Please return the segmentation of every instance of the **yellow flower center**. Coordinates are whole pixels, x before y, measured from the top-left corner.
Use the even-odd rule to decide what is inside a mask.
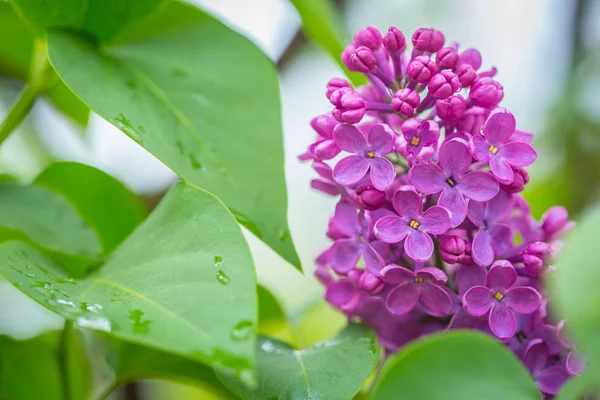
[[[416,230],[420,225],[420,223],[419,222],[415,220],[411,220],[409,224],[410,227]]]
[[[420,144],[421,138],[416,136],[413,136],[411,139],[410,144],[413,146],[418,146]]]
[[[450,178],[447,178],[446,181],[451,187],[454,187],[456,183],[455,182],[455,181]]]
[[[489,150],[492,154],[496,154],[498,152],[498,148],[492,145],[489,146]]]
[[[503,293],[499,291],[497,291],[494,295],[493,297],[497,300],[500,301],[505,297]]]
[[[423,283],[423,278],[421,277],[415,277],[414,280],[415,283]]]
[[[519,342],[523,342],[527,339],[525,335],[522,333],[518,333],[516,336]]]
[[[374,158],[375,155],[373,151],[369,151],[367,154],[368,157],[370,158]]]

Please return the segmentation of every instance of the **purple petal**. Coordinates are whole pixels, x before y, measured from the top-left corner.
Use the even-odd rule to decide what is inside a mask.
[[[379,272],[384,265],[384,261],[382,257],[369,243],[364,243],[362,249],[362,254],[366,267],[369,271],[375,275],[379,275]]]
[[[542,297],[538,291],[531,287],[514,287],[507,291],[505,295],[505,299],[503,301],[515,311],[524,314],[530,314],[538,310],[542,302]]]
[[[416,284],[411,282],[395,287],[389,294],[387,298],[386,304],[389,310],[394,314],[399,315],[403,315],[411,311],[417,304],[419,297],[419,290]]]
[[[456,138],[444,143],[441,147],[439,153],[439,164],[446,174],[455,177],[462,175],[469,170],[471,163],[472,157],[467,144],[461,139]]]
[[[377,190],[383,191],[392,183],[395,177],[395,170],[393,164],[387,159],[383,157],[376,157],[370,161],[371,165],[370,175],[371,181],[373,185]]]
[[[333,158],[339,154],[341,150],[334,142],[333,140],[324,140],[316,145],[314,148],[314,153],[317,158],[321,160],[328,160]]]
[[[330,257],[330,266],[337,272],[342,274],[346,273],[356,266],[357,263],[360,256],[360,242],[356,239],[340,239],[335,241],[331,248]]]
[[[487,313],[493,303],[493,295],[490,290],[486,287],[482,286],[474,286],[465,293],[462,298],[462,302],[464,310],[468,313],[473,316],[481,316]]]
[[[357,210],[355,206],[345,201],[341,201],[336,205],[334,217],[331,221],[336,230],[349,237],[354,237],[360,235],[361,229],[358,219]]]
[[[532,132],[523,131],[518,129],[516,129],[509,139],[509,142],[522,142],[531,143],[533,139],[534,135]]]
[[[492,200],[488,201],[487,214],[490,219],[495,220],[499,220],[504,219],[508,217],[512,214],[515,203],[515,199],[513,195],[505,192],[501,190]]]
[[[474,135],[472,140],[474,145],[474,149],[473,156],[476,160],[481,161],[487,161],[490,156],[489,145],[483,136],[478,134]]]
[[[502,302],[495,302],[491,309],[489,317],[489,325],[493,334],[499,338],[504,339],[512,337],[516,331],[516,319],[511,309]]]
[[[432,194],[440,192],[449,186],[446,180],[446,176],[439,166],[429,163],[424,164],[419,164],[414,166],[410,169],[408,177],[411,184],[419,191],[426,194]]]
[[[512,286],[513,286],[517,279],[517,274],[511,263],[505,260],[495,261],[487,274],[486,281],[488,287],[494,291],[500,291],[505,292]]]
[[[408,269],[394,264],[390,264],[381,270],[381,279],[385,282],[391,284],[399,285],[411,282],[414,282],[415,274]]]
[[[467,204],[463,196],[459,190],[455,187],[447,187],[442,193],[438,201],[438,206],[440,206],[447,210],[451,217],[451,226],[455,227],[461,224],[464,220],[467,214]]]
[[[313,169],[323,178],[331,181],[333,180],[332,171],[330,167],[326,163],[319,161],[314,161],[312,165]]]
[[[540,372],[536,377],[537,382],[539,387],[541,391],[549,395],[556,395],[559,391],[561,387],[570,377],[567,370],[563,366],[559,365],[555,365]]]
[[[462,194],[466,197],[476,201],[487,201],[496,196],[499,190],[499,184],[492,174],[486,171],[474,171],[465,175],[460,179],[460,183],[458,184],[458,188]]]
[[[486,217],[486,203],[474,201],[470,201],[468,205],[468,217],[471,222],[475,225],[480,228],[484,226],[484,220]]]
[[[418,230],[412,230],[407,236],[404,244],[404,248],[407,255],[411,258],[416,261],[427,261],[431,256],[433,252],[433,242],[429,235],[425,233]]]
[[[354,285],[351,281],[347,279],[342,279],[344,280],[339,280],[328,285],[324,296],[327,301],[333,305],[339,307],[343,307],[343,306],[354,302],[355,298],[359,295]]]
[[[451,297],[445,292],[443,288],[435,284],[429,283],[424,283],[421,288],[420,299],[421,303],[430,314],[436,316],[443,316],[447,315],[451,312],[453,303]]]
[[[333,139],[338,147],[347,152],[356,154],[368,151],[368,145],[366,139],[360,130],[353,125],[345,124],[340,124],[333,130]]]
[[[368,137],[368,142],[370,149],[374,151],[376,155],[386,155],[390,153],[393,149],[393,134],[387,126],[388,125],[378,124],[373,126],[369,132]]]
[[[504,161],[504,159],[498,155],[496,155],[489,158],[490,169],[495,176],[502,182],[507,184],[513,182],[514,178],[514,172],[508,163]]]
[[[419,228],[421,231],[433,234],[442,234],[446,232],[450,229],[451,225],[450,217],[446,209],[442,207],[438,206],[434,206],[427,209],[421,216],[418,220],[420,224]]]
[[[471,288],[475,286],[481,286],[485,285],[486,272],[485,268],[476,265],[470,266],[463,266],[465,265],[459,267],[458,271],[456,273],[456,285],[458,290],[458,294],[462,296],[464,294]]]
[[[472,256],[475,262],[479,265],[484,267],[489,265],[493,262],[494,258],[494,252],[493,248],[491,244],[492,240],[488,230],[484,229],[479,229],[474,239],[472,247]]]
[[[502,257],[505,253],[511,249],[512,239],[512,231],[508,225],[498,223],[490,226],[488,230],[489,235],[492,239],[492,248],[494,249],[494,253],[496,257]]]
[[[422,208],[423,206],[421,197],[413,190],[409,189],[398,189],[394,194],[392,202],[394,209],[402,216],[414,220],[418,220],[422,212]]]
[[[318,135],[325,139],[331,139],[334,128],[340,123],[336,119],[329,115],[319,115],[311,120],[310,124],[311,124],[312,128],[316,131]]]
[[[354,155],[351,155],[340,160],[335,166],[333,170],[333,177],[335,181],[342,185],[349,185],[357,182],[365,176],[370,166],[370,162],[368,159]]]
[[[445,285],[448,279],[446,274],[440,269],[436,267],[425,267],[416,272],[416,276],[424,278],[424,281],[429,282],[440,285]]]
[[[397,243],[404,239],[412,229],[402,218],[395,216],[385,216],[378,220],[374,227],[375,236],[385,243]]]
[[[505,161],[511,165],[523,167],[531,165],[537,158],[537,153],[534,148],[530,144],[523,142],[512,142],[504,145],[500,148],[498,153]]]
[[[332,184],[331,183],[322,181],[317,179],[313,179],[310,184],[313,189],[318,190],[330,195],[335,196],[339,194],[340,194],[337,186]]]
[[[498,146],[502,144],[512,135],[516,128],[516,121],[513,115],[509,112],[505,110],[498,110],[490,115],[485,124],[484,131],[484,135],[489,143],[493,145]]]
[[[524,352],[523,359],[524,363],[534,376],[542,370],[546,364],[548,360],[549,355],[548,348],[544,342],[540,339],[534,339],[529,342]]]
[[[566,367],[569,372],[574,375],[579,375],[586,369],[586,364],[585,360],[577,351],[573,350],[568,355],[566,361]]]

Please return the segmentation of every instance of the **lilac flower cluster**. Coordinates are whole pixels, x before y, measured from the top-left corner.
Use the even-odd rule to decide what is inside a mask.
[[[553,320],[547,309],[547,297],[540,281],[553,270],[553,259],[560,246],[560,236],[573,226],[564,208],[554,207],[537,223],[520,193],[530,180],[525,168],[535,162],[537,154],[530,143],[534,135],[517,129],[514,115],[498,106],[504,95],[502,85],[495,80],[496,69],[481,70],[481,54],[475,49],[460,50],[456,42],[445,46],[444,34],[432,29],[419,29],[412,35],[412,51],[408,50],[404,34],[393,26],[384,35],[372,26],[359,31],[341,56],[348,69],[365,74],[370,83],[357,89],[344,79],[331,79],[325,92],[333,107],[331,113],[316,117],[310,122],[319,137],[300,158],[311,162],[319,177],[311,182],[312,188],[340,198],[326,234],[334,243],[317,258],[316,275],[326,287],[325,299],[349,317],[370,324],[389,353],[420,336],[436,331],[458,328],[478,329],[505,343],[525,363],[546,396],[552,397],[569,377],[583,371],[583,361],[561,333],[563,323]]]

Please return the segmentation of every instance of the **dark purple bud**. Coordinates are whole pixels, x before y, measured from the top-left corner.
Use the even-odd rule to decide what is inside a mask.
[[[456,92],[461,88],[458,78],[453,72],[447,70],[443,70],[432,77],[428,84],[428,90],[431,95],[436,98],[442,100],[447,98]]]
[[[405,89],[398,90],[394,95],[391,102],[393,109],[397,112],[406,116],[411,116],[414,114],[415,108],[419,106],[420,102],[420,97],[419,93],[407,88],[403,88]]]
[[[382,207],[386,199],[385,192],[380,191],[376,189],[371,183],[363,183],[356,188],[357,201],[361,207],[367,210],[373,210],[378,209]]]
[[[352,88],[352,86],[349,82],[344,79],[340,78],[333,78],[328,82],[326,95],[328,99],[331,97],[332,93],[338,89],[345,87]]]
[[[439,118],[445,121],[456,121],[460,119],[463,115],[466,109],[467,104],[465,99],[460,95],[454,95],[442,100],[438,100],[435,105],[436,111]]]
[[[406,41],[404,36],[402,32],[398,29],[394,27],[390,27],[387,32],[383,38],[383,44],[386,49],[391,52],[394,51],[404,51],[406,47]]]
[[[382,36],[379,30],[373,26],[369,26],[357,32],[354,39],[356,46],[363,46],[367,47],[372,50],[379,48],[382,44]]]
[[[451,69],[455,67],[458,61],[458,53],[454,48],[446,47],[439,50],[436,55],[436,65],[441,69]]]
[[[332,111],[332,115],[339,121],[344,123],[353,124],[360,122],[364,116],[366,109],[365,100],[351,88],[347,87],[344,87],[337,90],[332,93],[329,100],[335,107]]]
[[[363,73],[368,73],[372,71],[375,67],[376,63],[375,57],[373,53],[369,48],[365,46],[361,46],[356,49],[355,53],[351,55],[350,60],[350,70]]]
[[[559,206],[555,206],[546,211],[542,219],[541,227],[545,235],[549,238],[553,238],[559,234],[569,229],[573,224],[573,223],[569,221],[568,212],[564,207]]]
[[[465,88],[471,85],[474,81],[477,75],[475,71],[471,65],[467,64],[461,64],[454,69],[454,73],[457,75],[462,87]]]
[[[481,67],[482,61],[481,55],[477,49],[469,48],[461,53],[458,59],[458,65],[465,64],[471,65],[475,71]]]
[[[474,105],[486,108],[491,108],[497,106],[502,99],[504,94],[503,92],[503,88],[498,82],[493,79],[485,76],[484,78],[478,79],[473,85],[470,92],[470,98]]]
[[[443,47],[445,38],[443,34],[437,30],[426,28],[420,28],[415,31],[412,37],[412,42],[415,49],[419,51],[434,53],[441,49]]]
[[[512,168],[514,173],[514,179],[512,183],[507,185],[500,184],[502,189],[506,192],[511,193],[516,193],[521,192],[529,181],[529,175],[525,168],[513,166]]]
[[[442,237],[439,243],[440,249],[440,254],[443,261],[449,264],[453,264],[462,263],[465,257],[466,244],[464,240],[457,236],[451,235],[447,235]]]
[[[427,83],[435,73],[437,69],[435,63],[427,56],[417,56],[410,62],[407,68],[407,73],[410,78],[418,83]]]
[[[367,271],[364,271],[361,276],[358,282],[358,286],[367,292],[372,295],[377,295],[383,292],[386,286],[386,284],[378,277],[374,275]]]

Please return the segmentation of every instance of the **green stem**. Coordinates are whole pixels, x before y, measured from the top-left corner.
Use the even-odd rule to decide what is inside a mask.
[[[435,255],[436,265],[438,268],[443,270],[444,268],[444,262],[441,256],[439,245],[439,242],[435,241],[434,242],[434,251]]]
[[[104,400],[108,398],[112,392],[120,386],[120,384],[118,381],[114,381],[104,390],[96,397],[96,400]]]
[[[71,339],[73,328],[73,322],[67,319],[65,321],[64,328],[62,332],[61,339],[59,346],[59,357],[61,369],[62,382],[63,390],[63,400],[71,400],[71,391],[69,379],[70,374],[69,361],[70,356],[69,351],[69,346]]]

